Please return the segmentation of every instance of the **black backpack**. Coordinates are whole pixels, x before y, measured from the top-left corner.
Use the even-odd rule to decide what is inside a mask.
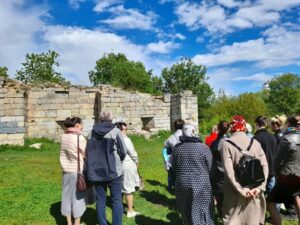
[[[243,150],[233,142],[229,140],[225,140],[228,142],[240,151],[243,155],[240,160],[238,164],[235,167],[235,175],[236,173],[237,180],[241,185],[242,187],[246,187],[252,189],[259,186],[265,181],[265,177],[263,172],[263,168],[259,159],[256,158],[243,153]],[[252,138],[249,145],[246,150],[249,151],[253,143],[253,138]]]

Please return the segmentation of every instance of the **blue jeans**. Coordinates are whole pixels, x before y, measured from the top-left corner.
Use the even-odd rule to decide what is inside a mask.
[[[271,192],[274,187],[276,183],[276,180],[274,175],[273,177],[271,177],[267,180],[266,189],[266,195],[267,195]]]
[[[97,215],[98,221],[100,225],[107,225],[106,214],[106,195],[107,187],[109,187],[111,195],[112,205],[112,225],[122,225],[123,208],[122,199],[121,185],[122,181],[122,176],[119,177],[114,179],[110,181],[97,182],[95,183],[96,197],[96,205]]]

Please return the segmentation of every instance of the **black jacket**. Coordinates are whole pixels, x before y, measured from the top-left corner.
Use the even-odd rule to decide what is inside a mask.
[[[256,132],[254,137],[261,145],[266,155],[267,160],[269,167],[269,178],[275,175],[275,161],[277,154],[277,150],[278,146],[277,141],[274,135],[268,132],[266,128],[262,128]]]
[[[213,156],[212,173],[212,178],[211,176],[212,186],[213,192],[214,194],[223,193],[224,175],[225,175],[223,162],[222,161],[220,150],[220,145],[223,140],[227,138],[224,136],[220,136],[218,135],[217,139],[213,141],[210,147]]]
[[[87,148],[86,171],[88,180],[93,182],[102,181],[109,181],[114,179],[122,175],[122,166],[121,162],[125,157],[127,152],[126,148],[121,131],[111,122],[102,122],[94,125],[92,132],[92,137],[89,141],[88,139]]]
[[[300,131],[293,131],[285,133],[281,140],[281,142],[278,151],[278,157],[277,155],[275,166],[276,170],[276,174],[285,175],[295,175],[300,177]]]

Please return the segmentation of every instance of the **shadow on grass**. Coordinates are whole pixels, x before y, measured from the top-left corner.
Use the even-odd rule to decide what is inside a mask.
[[[153,186],[160,186],[166,188],[167,186],[158,181],[155,180],[151,180],[147,179],[146,182]]]
[[[171,199],[162,194],[157,191],[150,191],[152,192],[146,191],[142,191],[140,194],[140,196],[144,198],[146,200],[154,204],[161,205],[162,205],[169,208],[169,209],[174,210],[176,206],[176,201],[175,199]]]
[[[168,218],[169,222],[166,222],[162,220],[156,219],[155,219],[141,215],[142,216],[137,216],[135,219],[136,224],[139,225],[182,225],[182,222],[178,214],[174,212],[172,212],[167,215],[167,220]]]
[[[55,202],[57,203],[53,203],[50,208],[50,213],[54,218],[56,222],[56,225],[66,225],[67,223],[66,219],[65,217],[61,215],[61,202]],[[81,222],[83,222],[87,225],[95,225],[98,223],[96,214],[96,210],[92,208],[87,207],[87,208],[83,215],[81,219]],[[109,222],[108,224],[110,224]]]

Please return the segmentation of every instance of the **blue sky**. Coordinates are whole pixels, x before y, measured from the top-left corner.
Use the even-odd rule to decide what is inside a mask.
[[[279,74],[286,72],[300,73],[300,0],[217,0],[195,1],[170,0],[53,0],[2,0],[0,7],[0,18],[2,22],[0,26],[0,66],[7,66],[12,77],[25,59],[26,53],[37,52],[44,52],[49,49],[57,51],[60,55],[59,59],[60,65],[58,69],[66,78],[76,84],[89,85],[88,73],[95,65],[96,60],[102,57],[105,52],[123,53],[131,60],[142,61],[148,70],[153,69],[154,73],[159,76],[161,71],[165,67],[170,67],[182,57],[190,57],[195,63],[207,66],[208,81],[217,93],[220,88],[224,89],[227,94],[234,95],[244,92],[252,92],[260,90],[264,82]]]

